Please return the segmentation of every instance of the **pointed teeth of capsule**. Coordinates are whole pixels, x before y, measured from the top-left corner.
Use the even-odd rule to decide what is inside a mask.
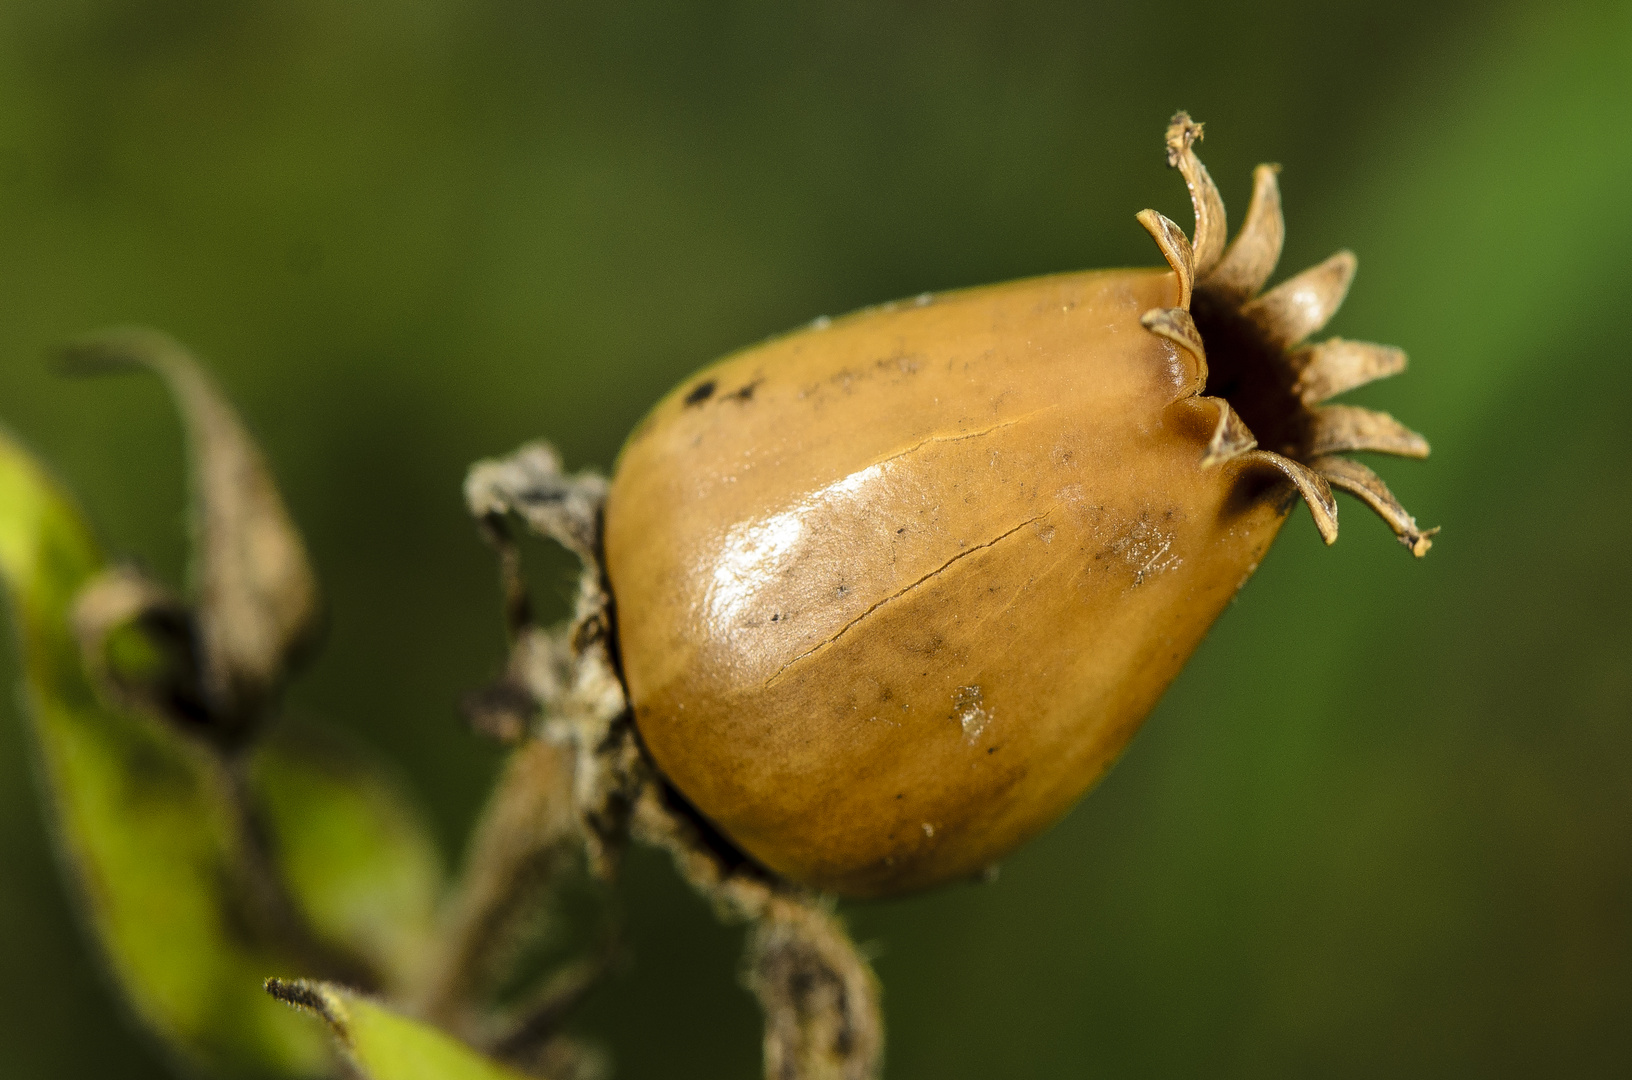
[[[1178,279],[1179,297],[1175,307],[1189,310],[1195,276],[1194,254],[1191,244],[1177,224],[1153,209],[1146,209],[1136,215],[1137,219],[1150,234]]]
[[[1407,363],[1406,353],[1397,348],[1364,342],[1333,338],[1291,354],[1288,359],[1297,375],[1294,391],[1305,405],[1312,407],[1348,391],[1403,371]]]
[[[1314,458],[1336,453],[1368,451],[1413,458],[1426,458],[1431,451],[1427,440],[1386,413],[1348,405],[1330,405],[1313,410],[1305,452],[1301,457]]]
[[[1294,483],[1309,509],[1315,524],[1324,542],[1329,546],[1336,541],[1338,534],[1337,506],[1330,486],[1324,477],[1290,458],[1269,451],[1257,450],[1249,453],[1252,459],[1278,470]]]
[[[1343,251],[1289,279],[1243,306],[1241,313],[1257,326],[1269,344],[1277,348],[1287,349],[1298,344],[1325,326],[1343,302],[1356,270],[1356,259],[1351,252]]]
[[[1196,277],[1205,278],[1220,261],[1227,237],[1227,221],[1222,197],[1204,166],[1191,147],[1203,137],[1202,125],[1193,121],[1187,113],[1181,111],[1174,116],[1166,132],[1167,159],[1169,166],[1178,168],[1185,179],[1190,194],[1196,221],[1193,241]]]
[[[1182,308],[1152,308],[1141,317],[1141,324],[1153,333],[1169,340],[1191,354],[1195,361],[1193,376],[1190,386],[1186,388],[1186,393],[1197,393],[1206,383],[1208,376],[1208,367],[1203,340],[1189,312]]]
[[[1419,559],[1432,547],[1432,537],[1440,531],[1438,527],[1423,530],[1397,500],[1381,478],[1363,464],[1343,457],[1329,456],[1310,461],[1310,467],[1333,486],[1349,492],[1364,501],[1394,532],[1402,544]]]
[[[1204,278],[1203,284],[1238,306],[1256,296],[1272,273],[1281,254],[1285,230],[1277,179],[1279,165],[1258,165],[1254,172],[1254,190],[1244,223],[1217,266]]]
[[[1201,462],[1201,468],[1207,469],[1253,450],[1257,445],[1256,437],[1225,400],[1221,398],[1210,398],[1205,400],[1216,402],[1220,413],[1218,421]]]

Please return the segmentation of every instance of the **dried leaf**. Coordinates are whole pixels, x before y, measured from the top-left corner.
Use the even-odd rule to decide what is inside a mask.
[[[326,1023],[340,1050],[362,1080],[526,1080],[524,1075],[492,1060],[440,1030],[391,1010],[380,1003],[335,984],[302,980],[267,979],[264,987],[274,998],[317,1015]]]
[[[1373,450],[1379,454],[1393,454],[1399,457],[1428,457],[1428,441],[1388,414],[1354,405],[1326,405],[1310,414],[1309,433],[1306,457],[1313,458],[1331,454],[1349,454],[1358,450]]]
[[[605,499],[606,479],[588,471],[571,477],[562,470],[559,454],[545,442],[533,442],[506,458],[479,462],[470,469],[464,489],[470,512],[480,520],[500,518],[511,511],[524,519],[540,536],[551,537],[581,558],[589,566],[599,566],[601,506]]]
[[[1389,414],[1356,406],[1331,405],[1315,409],[1311,415],[1306,457],[1313,458],[1333,454],[1361,451],[1372,451],[1413,458],[1426,458],[1431,450],[1424,437],[1401,424]]]
[[[178,1057],[219,1077],[310,1076],[321,1071],[328,1056],[322,1042],[256,992],[261,978],[281,957],[246,934],[237,854],[244,840],[228,777],[215,756],[167,725],[121,711],[96,694],[71,624],[75,598],[103,567],[103,558],[82,519],[43,469],[17,443],[0,433],[0,568],[17,632],[43,799],[75,894],[117,985],[138,1018],[160,1036]]]
[[[193,578],[202,690],[216,731],[224,742],[239,742],[252,732],[274,699],[292,664],[299,659],[317,630],[320,612],[318,585],[301,538],[291,520],[259,448],[219,389],[181,345],[159,331],[120,327],[74,343],[64,350],[65,367],[74,372],[92,372],[144,367],[162,376],[175,399],[188,431],[195,554]]]
[[[567,749],[539,739],[529,739],[512,754],[475,831],[457,892],[451,897],[440,926],[430,961],[413,994],[414,1012],[468,1035],[473,1029],[473,1005],[491,998],[511,959],[522,921],[533,915],[566,866],[583,847],[584,838],[573,797],[573,757]]]
[[[1156,308],[1146,311],[1141,317],[1141,324],[1153,333],[1172,342],[1190,355],[1189,380],[1182,393],[1191,394],[1200,392],[1205,386],[1210,374],[1202,337],[1190,313],[1182,308]]]

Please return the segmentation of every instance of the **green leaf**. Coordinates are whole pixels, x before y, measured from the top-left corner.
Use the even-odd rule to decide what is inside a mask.
[[[353,746],[330,734],[304,728],[279,728],[255,751],[249,784],[272,840],[279,871],[317,936],[360,957],[380,976],[387,990],[402,990],[419,969],[435,930],[435,916],[444,881],[440,856],[415,806],[395,778]]]
[[[136,1014],[190,1064],[227,1078],[325,1075],[329,1058],[319,1036],[257,991],[262,977],[282,964],[271,949],[258,946],[234,912],[244,909],[233,883],[241,833],[224,772],[216,757],[157,721],[116,711],[97,697],[86,672],[70,621],[75,597],[104,561],[86,525],[59,488],[27,452],[0,431],[0,568],[17,630],[42,794],[64,864],[113,977]]]
[[[266,990],[276,998],[319,1015],[328,1025],[346,1056],[364,1080],[525,1080],[524,1075],[491,1060],[470,1047],[435,1028],[403,1016],[370,999],[329,983],[267,979]]]

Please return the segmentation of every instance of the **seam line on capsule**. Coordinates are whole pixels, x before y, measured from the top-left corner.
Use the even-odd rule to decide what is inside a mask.
[[[915,453],[931,443],[948,443],[977,438],[1058,410],[1059,406],[1048,406],[979,430],[955,435],[933,435],[925,438],[918,443],[871,463],[868,468],[886,464]]]
[[[1048,514],[1041,514],[1025,520],[990,540],[958,552],[939,567],[887,597],[881,599],[853,618],[831,636],[782,665],[779,669],[765,680],[764,686],[768,687],[776,681],[794,665],[832,644],[863,620],[885,605],[897,599],[947,570],[955,563],[968,556],[989,548],[1024,528],[1046,518]]]

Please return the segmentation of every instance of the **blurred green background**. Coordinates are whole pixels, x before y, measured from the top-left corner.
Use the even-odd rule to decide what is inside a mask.
[[[0,417],[57,466],[113,546],[179,581],[185,546],[180,431],[155,382],[57,380],[43,357],[65,338],[114,321],[161,325],[206,356],[265,444],[326,581],[333,615],[327,649],[294,690],[292,708],[352,729],[393,757],[421,790],[452,860],[500,757],[456,717],[456,695],[493,675],[503,649],[493,564],[463,512],[459,485],[468,462],[547,435],[574,465],[609,467],[624,434],[661,392],[714,355],[806,320],[893,297],[1056,270],[1159,262],[1132,214],[1150,204],[1189,226],[1182,184],[1162,163],[1161,128],[1180,106],[1208,123],[1203,154],[1239,221],[1255,162],[1281,161],[1289,233],[1282,274],[1352,246],[1362,273],[1332,332],[1405,346],[1413,369],[1352,399],[1392,411],[1434,441],[1432,461],[1380,466],[1407,506],[1445,533],[1417,564],[1352,500],[1337,547],[1324,549],[1302,511],[1100,790],[988,884],[847,910],[886,982],[892,1077],[1627,1075],[1632,1068],[1632,453],[1629,449],[1632,165],[1623,112],[1632,101],[1632,9],[1627,4],[1117,3],[550,4],[503,0],[10,0],[0,5]],[[17,1077],[164,1076],[154,1049],[127,1024],[77,933],[51,858],[12,694],[0,732],[0,1068]],[[759,1019],[736,977],[741,932],[720,928],[656,855],[639,854],[621,886],[634,958],[583,1014],[582,1029],[611,1044],[621,1077],[755,1077]],[[532,563],[558,612],[571,586],[567,563],[537,549]],[[3,647],[0,681],[16,684],[15,650]]]

